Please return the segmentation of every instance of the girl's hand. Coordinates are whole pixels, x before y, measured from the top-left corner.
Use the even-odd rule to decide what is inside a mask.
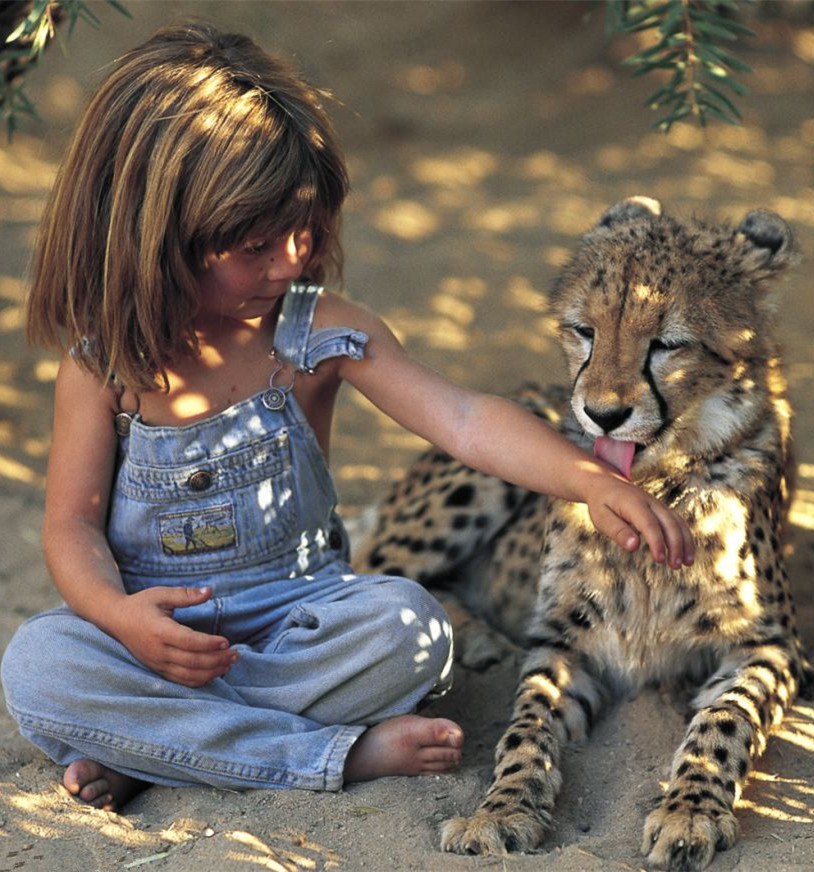
[[[209,599],[212,594],[211,588],[162,587],[152,588],[127,596],[123,602],[113,634],[140,662],[167,679],[188,687],[200,687],[215,678],[224,675],[239,657],[226,638],[196,631],[177,622],[173,617],[174,609],[197,605]]]
[[[694,547],[688,527],[681,517],[644,491],[613,473],[593,482],[586,501],[592,521],[597,529],[628,551],[636,551],[643,536],[655,561],[662,564],[669,558],[669,566],[674,569],[692,565],[694,558]]]

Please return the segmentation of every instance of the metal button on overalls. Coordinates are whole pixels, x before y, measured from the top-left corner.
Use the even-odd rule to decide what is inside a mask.
[[[198,470],[190,475],[187,480],[187,484],[189,488],[195,491],[203,491],[209,488],[212,483],[212,474],[206,470]]]

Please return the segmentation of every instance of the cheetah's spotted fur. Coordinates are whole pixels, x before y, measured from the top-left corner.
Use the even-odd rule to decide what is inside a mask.
[[[690,676],[699,682],[692,720],[674,759],[666,793],[645,821],[643,848],[654,867],[703,870],[715,853],[734,844],[738,827],[732,809],[749,769],[810,671],[798,637],[782,551],[782,533],[790,496],[790,413],[768,299],[769,283],[791,260],[791,232],[778,215],[751,211],[736,229],[664,216],[655,201],[637,197],[610,208],[585,238],[551,295],[572,382],[568,415],[563,392],[523,389],[520,400],[567,431],[584,446],[603,433],[638,443],[632,480],[683,514],[693,532],[697,553],[694,565],[676,573],[652,561],[644,550],[630,555],[594,531],[584,506],[539,496],[473,472],[434,450],[419,460],[382,506],[377,529],[356,562],[361,570],[403,574],[428,582],[458,577],[463,601],[528,649],[511,723],[498,744],[493,782],[475,815],[446,822],[442,848],[466,854],[532,850],[543,841],[561,780],[558,762],[562,744],[583,737],[607,699],[654,681]]]

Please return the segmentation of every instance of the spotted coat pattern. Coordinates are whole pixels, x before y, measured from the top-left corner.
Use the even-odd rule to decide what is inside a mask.
[[[561,781],[559,762],[562,746],[585,736],[605,703],[654,682],[691,678],[697,687],[687,734],[674,756],[668,785],[644,823],[643,851],[654,868],[701,869],[737,839],[733,808],[750,768],[811,670],[800,643],[783,555],[784,524],[791,492],[790,412],[769,299],[777,275],[793,260],[790,228],[773,212],[751,211],[736,228],[664,216],[657,202],[637,197],[610,208],[587,235],[555,286],[552,299],[571,380],[570,391],[524,388],[517,399],[588,448],[598,434],[637,442],[632,480],[682,514],[692,530],[697,551],[694,565],[677,572],[655,563],[644,549],[631,555],[595,532],[584,505],[542,497],[475,472],[432,449],[393,488],[356,562],[360,569],[405,574],[434,585],[450,583],[467,607],[528,649],[510,724],[497,747],[493,781],[473,816],[448,820],[441,831],[444,850],[473,854],[534,850],[544,841]]]

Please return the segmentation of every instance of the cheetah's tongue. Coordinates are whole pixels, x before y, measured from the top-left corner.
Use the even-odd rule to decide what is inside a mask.
[[[629,481],[631,477],[631,469],[635,452],[636,443],[632,441],[615,440],[606,436],[601,436],[596,439],[593,450],[594,456],[616,468]]]

